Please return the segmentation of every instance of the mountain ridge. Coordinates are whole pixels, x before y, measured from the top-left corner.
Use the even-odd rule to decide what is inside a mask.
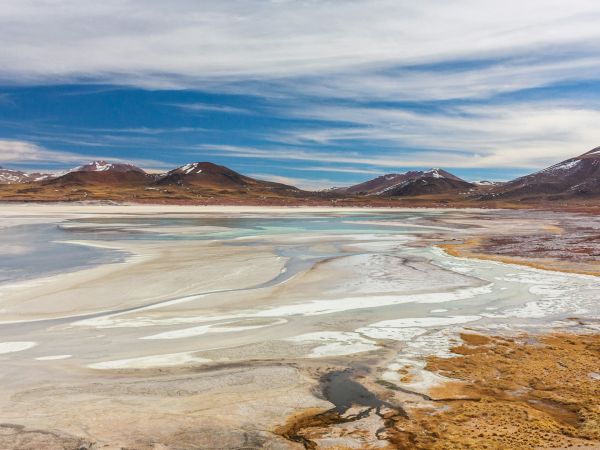
[[[97,160],[77,167],[62,175],[33,174],[7,169],[0,169],[0,184],[3,171],[9,173],[0,187],[0,199],[16,201],[67,201],[87,199],[128,200],[152,202],[232,202],[241,204],[245,202],[287,204],[337,204],[392,205],[406,202],[410,204],[431,205],[532,205],[558,201],[600,201],[600,146],[580,155],[507,182],[468,182],[441,168],[385,174],[352,186],[315,191],[305,191],[289,185],[251,178],[227,167],[208,162],[192,162],[162,173],[148,173],[135,165]]]
[[[432,194],[439,194],[472,187],[472,184],[440,168],[434,168],[424,171],[411,171],[400,173],[389,173],[361,183],[344,188],[340,188],[336,190],[339,193],[373,196],[398,196]]]
[[[541,170],[507,182],[486,194],[483,198],[508,199],[526,200],[531,197],[554,199],[593,196],[600,196],[600,147],[597,147],[581,155],[565,160]]]

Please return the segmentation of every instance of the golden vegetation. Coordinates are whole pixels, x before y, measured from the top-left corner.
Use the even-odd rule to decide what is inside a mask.
[[[453,349],[455,358],[428,357],[427,369],[455,380],[431,390],[429,400],[419,402],[402,414],[392,408],[380,412],[376,433],[370,433],[373,414],[362,420],[342,417],[329,411],[309,410],[291,417],[276,433],[312,449],[335,449],[366,448],[413,450],[489,450],[600,449],[600,335],[557,334],[544,336],[494,337],[468,333],[461,336],[463,343]],[[392,390],[388,391],[389,401],[398,403]]]
[[[555,334],[532,339],[525,336],[518,339],[496,337],[492,338],[462,335],[465,344],[454,349],[459,357],[447,359],[431,357],[428,362],[428,369],[460,381],[432,391],[432,397],[464,397],[478,400],[446,402],[448,409],[426,417],[422,414],[418,419],[429,432],[437,436],[421,448],[442,449],[484,449],[600,448],[600,335]]]

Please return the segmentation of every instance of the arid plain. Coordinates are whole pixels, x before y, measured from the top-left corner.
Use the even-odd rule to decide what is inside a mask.
[[[176,449],[201,448],[343,449],[348,448],[596,448],[600,447],[599,372],[600,219],[584,214],[523,210],[208,207],[154,205],[4,204],[0,221],[3,261],[0,271],[0,448]]]

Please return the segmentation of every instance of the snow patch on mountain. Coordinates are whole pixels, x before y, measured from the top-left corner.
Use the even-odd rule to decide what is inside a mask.
[[[11,169],[7,169],[0,167],[0,184],[6,184],[27,183],[37,181],[42,181],[56,177],[55,175],[47,173],[27,173],[22,171]]]
[[[582,161],[577,159],[575,160],[568,160],[564,162],[555,165],[541,171],[541,172],[546,173],[550,173],[568,171],[572,169],[574,169],[580,165]]]
[[[440,172],[441,169],[437,168],[433,168],[435,169],[431,169],[423,173],[427,174],[431,174],[434,178],[445,178]]]
[[[190,163],[185,165],[180,168],[182,172],[186,174],[195,173],[201,173],[203,169],[199,169],[199,163]]]

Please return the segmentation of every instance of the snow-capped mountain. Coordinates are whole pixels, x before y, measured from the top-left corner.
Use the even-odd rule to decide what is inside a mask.
[[[137,172],[145,173],[142,169],[136,166],[130,164],[120,163],[111,163],[101,160],[97,160],[75,168],[69,172],[116,172],[123,173],[132,171]]]
[[[118,186],[123,186],[142,185],[151,181],[152,177],[139,167],[130,164],[118,163],[111,163],[104,161],[93,161],[89,163],[75,168],[63,175],[47,182],[49,184],[61,186],[76,186],[95,185]]]
[[[410,171],[403,173],[395,173],[387,174],[359,184],[345,188],[338,189],[337,192],[358,195],[385,196],[407,196],[446,193],[468,188],[472,186],[470,183],[440,168],[434,168],[426,171]]]
[[[532,174],[514,180],[506,183],[493,190],[490,195],[497,198],[522,198],[543,196],[552,198],[600,196],[600,147],[597,147],[579,156],[569,159]]]
[[[283,184],[259,180],[240,174],[224,166],[217,165],[209,162],[193,162],[177,168],[168,172],[158,179],[157,183],[161,185],[166,185],[170,184],[196,187],[212,189],[245,189],[260,188],[274,190],[272,189],[298,190],[297,188]]]
[[[7,184],[26,183],[38,181],[42,181],[50,179],[56,176],[48,173],[41,173],[37,172],[33,173],[29,173],[17,170],[9,169],[0,167],[0,184]]]

